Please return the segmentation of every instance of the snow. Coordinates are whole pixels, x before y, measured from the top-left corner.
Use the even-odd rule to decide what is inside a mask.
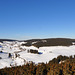
[[[40,47],[38,50],[38,51],[44,53],[40,55],[38,54],[33,54],[24,52],[26,51],[22,52],[19,53],[21,57],[22,57],[28,61],[32,61],[36,63],[44,62],[44,63],[48,62],[54,58],[60,55],[67,56],[74,55],[75,53],[75,46],[68,46],[70,47],[64,46],[53,46],[49,47]],[[36,49],[36,48],[35,47],[35,49]]]
[[[10,67],[10,64],[12,60],[8,57],[8,53],[0,53],[0,57],[2,57],[2,59],[0,59],[0,68]]]
[[[24,64],[24,60],[20,58],[16,57],[18,58],[14,58],[16,59],[12,61],[11,64],[13,66],[25,65]]]
[[[22,44],[26,44],[28,42],[20,42],[20,46]]]
[[[72,42],[73,45],[75,45],[75,42]]]
[[[21,46],[21,48],[29,50],[29,49],[38,50],[38,48],[33,46]]]
[[[44,47],[39,47],[39,48],[32,46],[22,46],[20,45],[26,42],[20,42],[16,41],[12,42],[5,41],[0,45],[3,47],[0,47],[0,51],[3,51],[1,52],[3,53],[0,52],[0,57],[3,59],[0,59],[0,70],[2,68],[16,66],[23,65],[27,63],[28,62],[32,61],[36,64],[44,62],[44,63],[48,62],[54,58],[55,58],[60,55],[64,56],[68,56],[73,55],[71,56],[75,55],[75,45],[67,46],[52,46],[48,47],[50,46],[46,47],[48,46]],[[41,54],[28,53],[27,51],[31,49],[34,50],[39,50],[37,51],[43,53]],[[9,53],[11,53],[11,57],[9,59]],[[17,58],[16,56],[17,54]]]
[[[32,42],[32,44],[34,44],[38,42],[36,41],[37,42]]]
[[[42,42],[47,42],[47,40],[42,40]]]

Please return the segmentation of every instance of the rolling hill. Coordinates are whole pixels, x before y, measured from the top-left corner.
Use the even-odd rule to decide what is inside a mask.
[[[22,45],[28,46],[32,46],[32,45],[37,47],[40,48],[38,47],[49,46],[69,46],[73,44],[71,43],[75,41],[75,39],[63,38],[50,38],[46,39],[36,39],[28,40],[24,41],[28,43],[22,44]]]

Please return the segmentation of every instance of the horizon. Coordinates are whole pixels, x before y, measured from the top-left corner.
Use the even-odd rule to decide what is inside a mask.
[[[75,39],[75,38],[65,38],[61,37],[63,38],[38,38],[26,39],[21,40],[17,39],[9,39],[11,38],[7,39],[9,38],[5,39],[4,37],[4,39],[0,39],[1,40],[12,40],[21,41],[28,40],[32,40],[41,39],[39,40],[46,39]]]
[[[56,0],[35,0],[37,1],[33,0],[21,0],[23,1],[17,0],[11,0],[13,1],[7,0],[1,0],[0,3],[0,29],[1,27],[0,32],[0,39],[6,39],[23,40],[35,39],[52,38],[69,38],[74,39],[75,37],[75,9],[75,0],[62,0],[64,1]]]

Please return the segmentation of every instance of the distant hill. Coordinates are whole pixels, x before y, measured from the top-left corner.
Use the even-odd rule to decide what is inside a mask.
[[[17,40],[5,39],[0,39],[0,42],[7,41],[17,41]]]
[[[37,47],[50,46],[68,46],[72,45],[72,42],[75,42],[75,39],[65,38],[50,38],[46,39],[37,39],[25,40],[24,42],[28,42],[24,44],[21,45],[26,46],[32,46],[32,45]],[[17,41],[19,40],[6,39],[0,39],[0,42],[7,41]],[[20,40],[20,42],[21,42],[21,41]],[[22,42],[23,42],[23,41],[22,41]]]
[[[25,44],[21,44],[24,46],[24,45],[28,46],[32,46],[32,45],[37,47],[48,46],[69,46],[73,44],[71,43],[75,41],[75,39],[63,38],[49,38],[47,39],[34,39],[24,41],[28,43]]]

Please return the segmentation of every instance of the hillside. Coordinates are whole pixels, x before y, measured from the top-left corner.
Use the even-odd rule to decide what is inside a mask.
[[[37,39],[27,40],[24,42],[28,42],[22,45],[25,46],[23,45],[27,46],[32,46],[32,45],[37,47],[50,46],[68,46],[72,45],[72,42],[75,41],[75,39],[62,38],[52,38],[48,39]]]
[[[0,42],[7,41],[16,41],[18,40],[6,39],[0,39]]]

